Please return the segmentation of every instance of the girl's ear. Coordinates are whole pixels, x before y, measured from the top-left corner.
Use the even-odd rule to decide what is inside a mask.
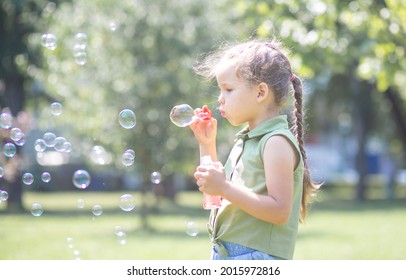
[[[270,91],[270,90],[267,84],[263,82],[261,82],[257,87],[257,102],[259,102],[259,103],[263,101],[269,97],[271,96]]]

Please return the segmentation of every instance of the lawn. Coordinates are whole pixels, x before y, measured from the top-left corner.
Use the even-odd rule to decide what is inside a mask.
[[[41,203],[44,211],[41,216],[35,217],[29,212],[18,214],[5,214],[4,205],[0,205],[0,236],[1,242],[0,259],[17,260],[42,260],[47,259],[68,260],[73,259],[96,260],[151,260],[155,259],[172,260],[204,260],[209,258],[211,244],[206,232],[207,217],[209,213],[201,208],[202,196],[197,192],[183,192],[177,195],[176,203],[164,199],[155,203],[160,206],[152,210],[148,218],[148,230],[142,225],[140,217],[141,196],[137,193],[129,193],[135,196],[136,208],[128,213],[119,208],[119,199],[123,192],[59,192],[49,193],[25,192],[24,203],[28,210],[35,201]],[[364,202],[356,202],[343,195],[336,199],[339,194],[327,189],[319,196],[319,201],[314,204],[305,225],[301,225],[294,259],[300,260],[389,259],[406,259],[406,199],[391,200],[375,199]],[[101,205],[104,211],[99,217],[92,214],[92,207],[97,204]],[[83,199],[85,204],[83,208],[77,206],[78,199]],[[120,237],[116,233],[119,226],[125,234]],[[153,196],[145,198],[149,201],[154,201]]]

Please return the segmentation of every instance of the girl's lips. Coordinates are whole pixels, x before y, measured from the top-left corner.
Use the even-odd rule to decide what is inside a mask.
[[[219,109],[219,111],[222,117],[226,116],[225,115],[225,111],[221,109]]]

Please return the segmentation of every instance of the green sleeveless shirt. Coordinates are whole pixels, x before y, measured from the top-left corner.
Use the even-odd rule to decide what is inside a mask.
[[[298,166],[294,169],[294,183],[293,202],[290,216],[288,222],[282,225],[278,225],[257,219],[236,207],[228,201],[223,199],[221,208],[212,210],[209,223],[209,231],[212,241],[222,247],[220,241],[226,241],[235,243],[285,259],[292,259],[297,236],[302,195],[303,175],[303,162],[296,138],[290,131],[288,127],[287,115],[280,115],[262,123],[251,131],[245,129],[237,134],[238,139],[230,153],[225,168],[227,179],[239,186],[250,189],[252,191],[259,194],[268,195],[265,177],[263,155],[265,144],[268,139],[275,135],[283,135],[295,147],[299,162]]]

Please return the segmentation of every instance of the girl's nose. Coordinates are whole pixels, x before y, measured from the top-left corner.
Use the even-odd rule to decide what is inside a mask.
[[[221,92],[218,98],[218,102],[222,105],[224,104],[224,100],[223,95]]]

